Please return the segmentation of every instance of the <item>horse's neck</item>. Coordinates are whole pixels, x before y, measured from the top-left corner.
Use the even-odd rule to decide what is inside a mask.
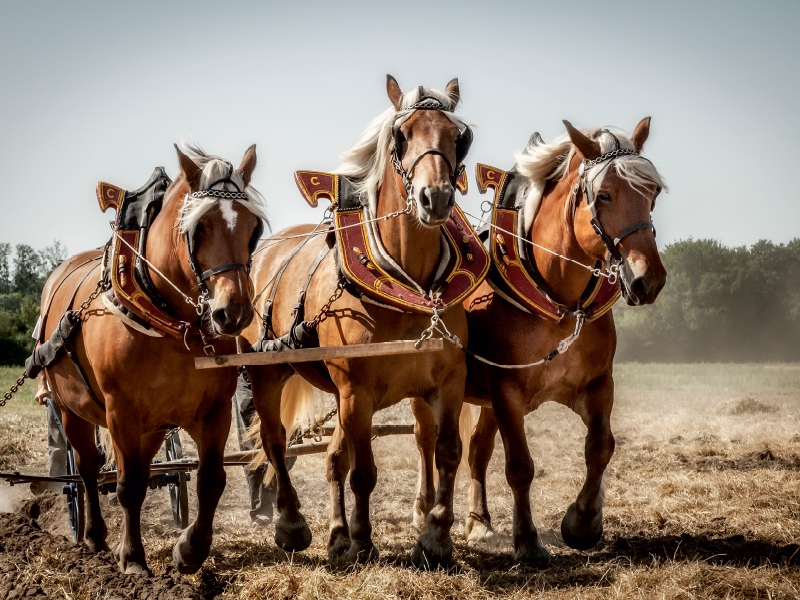
[[[568,200],[571,196],[576,174],[571,172],[553,187],[545,190],[538,213],[531,229],[530,239],[537,244],[586,265],[594,266],[594,260],[583,251],[576,238],[570,213],[565,207]],[[537,267],[557,301],[574,308],[591,278],[591,273],[586,269],[544,250],[534,247],[534,255]]]
[[[421,225],[413,213],[400,215],[390,219],[378,221],[377,226],[381,240],[387,252],[403,270],[407,274],[424,289],[428,289],[434,278],[440,259],[442,235],[438,228],[432,228]],[[383,182],[377,198],[377,216],[381,217],[393,212],[405,210],[406,204],[405,192],[399,177],[391,166],[387,164]]]
[[[145,257],[155,268],[148,271],[156,289],[169,304],[171,314],[190,323],[196,319],[195,309],[186,303],[181,294],[154,269],[163,273],[166,278],[191,297],[197,297],[196,283],[187,261],[183,256],[181,247],[185,242],[176,225],[178,221],[181,203],[180,198],[174,196],[164,202],[164,207],[153,222],[148,232]]]

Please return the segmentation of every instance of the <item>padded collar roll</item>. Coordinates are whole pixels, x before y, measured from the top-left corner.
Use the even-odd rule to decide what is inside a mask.
[[[110,259],[108,263],[113,292],[117,301],[134,315],[159,331],[174,337],[182,336],[189,325],[167,313],[168,304],[157,291],[151,280],[145,263],[138,258],[137,254],[144,255],[149,227],[161,209],[164,195],[171,181],[162,167],[158,167],[145,185],[132,193],[108,183],[99,182],[97,188],[98,202],[103,213],[110,207],[116,209],[117,215],[114,227],[116,234],[112,240]]]
[[[566,316],[573,316],[578,312],[585,313],[587,321],[595,320],[609,311],[621,294],[619,282],[611,284],[606,277],[593,276],[574,311],[554,300],[547,285],[537,268],[529,244],[523,239],[526,233],[521,225],[522,217],[520,209],[521,198],[527,182],[521,175],[513,171],[507,171],[477,163],[476,175],[479,192],[485,193],[488,188],[495,188],[495,198],[492,211],[492,227],[489,234],[493,269],[489,276],[489,282],[496,291],[519,307],[554,322],[559,322]]]
[[[368,208],[359,202],[353,183],[341,175],[308,171],[297,171],[294,178],[303,196],[312,206],[316,206],[319,198],[329,198],[335,209],[334,221],[340,267],[343,275],[356,290],[376,302],[408,312],[431,313],[444,310],[463,301],[483,280],[487,274],[490,264],[488,253],[478,239],[458,206],[454,206],[450,217],[441,228],[446,250],[440,262],[440,267],[431,290],[423,290],[394,263],[383,248],[378,235],[371,226]]]

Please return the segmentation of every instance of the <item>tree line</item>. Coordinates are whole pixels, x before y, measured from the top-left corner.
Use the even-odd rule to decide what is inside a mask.
[[[653,305],[648,307],[628,307],[620,302],[613,308],[618,332],[617,361],[662,362],[739,362],[800,361],[800,238],[785,244],[777,244],[763,240],[750,247],[727,247],[714,240],[689,240],[670,244],[662,251],[662,259],[668,272],[667,284]]]
[[[783,245],[762,240],[750,247],[727,247],[715,240],[689,240],[669,244],[662,252],[662,259],[668,272],[668,282],[653,306],[629,308],[621,302],[614,307],[618,336],[617,361],[664,362],[800,361],[800,238]],[[38,317],[41,292],[47,277],[67,256],[66,248],[57,241],[40,251],[22,243],[13,249],[10,244],[0,242],[0,365],[20,365],[31,352],[33,341],[30,337]]]
[[[42,289],[48,276],[67,256],[66,247],[58,241],[39,251],[26,244],[16,245],[14,249],[7,243],[0,243],[0,365],[21,365],[30,354],[34,345],[31,335],[39,314],[39,306]]]

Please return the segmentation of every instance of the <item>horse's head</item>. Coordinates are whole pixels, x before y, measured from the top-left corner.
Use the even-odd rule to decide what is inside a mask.
[[[659,255],[651,215],[657,196],[664,184],[652,163],[639,155],[649,134],[650,117],[641,120],[631,138],[603,129],[587,135],[565,121],[569,137],[576,150],[570,169],[578,169],[578,182],[572,205],[574,230],[578,242],[586,253],[594,258],[618,264],[623,296],[629,305],[652,304],[665,284],[667,274]]]
[[[251,321],[254,313],[249,275],[251,256],[261,236],[264,216],[258,194],[249,184],[256,162],[255,145],[248,149],[238,170],[220,158],[206,155],[195,148],[190,148],[191,158],[179,150],[176,145],[183,177],[188,188],[180,213],[179,231],[185,243],[178,245],[181,259],[193,275],[201,296],[208,305],[209,325],[215,333],[230,336],[238,335]]]
[[[452,79],[446,86],[444,94],[420,87],[411,94],[404,95],[395,79],[387,75],[387,93],[397,113],[392,126],[392,160],[399,163],[398,173],[416,202],[416,213],[419,220],[424,226],[437,227],[445,223],[455,202],[455,182],[459,169],[471,142],[471,132],[468,127],[453,117],[452,113],[461,97],[457,78]]]

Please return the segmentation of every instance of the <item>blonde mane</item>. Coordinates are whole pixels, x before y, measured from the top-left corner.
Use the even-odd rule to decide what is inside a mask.
[[[538,211],[546,184],[550,181],[559,180],[567,174],[569,166],[577,151],[566,132],[551,143],[544,143],[537,136],[533,137],[523,152],[515,154],[516,168],[519,173],[528,179],[528,185],[523,195],[523,212],[525,232],[529,232]],[[617,175],[634,188],[644,189],[648,185],[654,184],[665,190],[666,186],[658,172],[651,162],[637,155],[628,155],[617,158],[614,163]],[[603,154],[616,148],[615,136],[622,148],[634,149],[633,143],[627,135],[617,130],[612,135],[605,127],[581,131],[588,137],[599,142]],[[589,169],[588,178],[592,182],[595,190],[600,186],[607,171],[606,164],[600,164]]]
[[[354,145],[340,156],[341,162],[333,172],[355,180],[357,193],[368,200],[371,213],[376,214],[377,193],[383,182],[386,161],[390,151],[393,138],[393,127],[397,119],[403,115],[403,111],[425,97],[433,98],[441,103],[448,110],[443,113],[462,130],[467,124],[453,113],[457,104],[446,94],[437,90],[420,86],[403,95],[401,102],[401,111],[397,111],[392,106],[372,121],[359,137]]]
[[[230,178],[236,185],[226,182],[219,188],[227,191],[236,192],[236,186],[247,195],[247,200],[239,199],[235,200],[268,225],[263,197],[255,188],[249,185],[245,187],[242,175],[232,168],[231,163],[217,156],[207,154],[197,146],[191,145],[185,145],[184,152],[196,165],[202,169],[202,175],[198,186],[200,190],[208,189],[215,181],[227,177],[230,171]],[[219,204],[220,199],[212,196],[193,198],[187,195],[183,201],[178,222],[178,226],[181,233],[192,232],[202,217],[215,206]]]

